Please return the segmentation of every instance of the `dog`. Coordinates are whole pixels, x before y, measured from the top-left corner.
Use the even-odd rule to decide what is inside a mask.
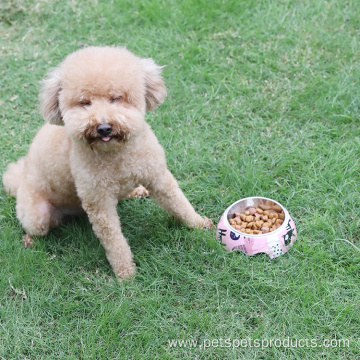
[[[157,65],[152,58],[140,58],[123,47],[87,47],[70,54],[44,78],[40,98],[40,111],[46,123],[36,135],[26,156],[9,165],[3,176],[3,183],[6,191],[16,198],[16,214],[26,233],[23,238],[24,246],[33,246],[33,236],[44,236],[53,228],[59,226],[66,215],[75,215],[85,212],[90,220],[93,230],[104,248],[108,260],[114,272],[120,280],[134,276],[136,270],[131,249],[121,230],[120,220],[117,213],[117,202],[132,193],[136,195],[149,194],[161,207],[191,228],[208,228],[214,226],[211,220],[198,214],[180,189],[172,173],[168,170],[164,151],[151,128],[145,121],[146,111],[154,110],[164,101],[167,92],[162,75],[162,67]]]

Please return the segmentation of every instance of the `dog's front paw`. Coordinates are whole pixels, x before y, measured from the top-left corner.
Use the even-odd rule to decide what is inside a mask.
[[[136,272],[136,267],[134,263],[132,262],[131,262],[127,264],[123,264],[117,268],[115,272],[120,281],[121,281],[133,278],[135,276]]]
[[[209,229],[213,227],[214,225],[212,220],[206,217],[203,217],[203,224],[202,228],[205,229]]]
[[[213,227],[214,225],[211,219],[210,219],[206,217],[201,217],[200,215],[196,214],[196,216],[189,221],[188,222],[188,226],[191,227],[201,229],[208,229]]]
[[[30,248],[30,250],[33,246],[33,239],[31,235],[30,235],[27,234],[22,237],[22,242],[25,248]]]

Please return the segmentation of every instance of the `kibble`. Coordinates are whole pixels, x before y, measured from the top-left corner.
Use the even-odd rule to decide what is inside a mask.
[[[240,213],[235,213],[233,218],[230,218],[229,221],[230,225],[239,231],[244,233],[249,234],[257,235],[264,234],[274,231],[280,227],[283,223],[285,216],[284,212],[280,206],[276,204],[274,205],[268,202],[264,204],[260,204],[256,207],[253,206],[246,208],[244,212]]]

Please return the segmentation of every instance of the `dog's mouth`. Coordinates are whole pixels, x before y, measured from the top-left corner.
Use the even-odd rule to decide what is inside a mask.
[[[100,140],[104,142],[108,142],[113,139],[119,142],[124,142],[128,140],[129,138],[129,133],[127,132],[122,132],[120,133],[110,134],[110,136],[109,136],[104,137],[98,136],[93,139],[93,141],[98,140]]]
[[[130,131],[126,128],[122,126],[122,127],[116,125],[112,125],[112,128],[111,133],[104,136],[98,133],[97,127],[96,125],[89,128],[84,131],[84,137],[90,146],[94,144],[99,141],[102,143],[108,143],[114,141],[118,143],[123,143],[129,140],[130,136]]]

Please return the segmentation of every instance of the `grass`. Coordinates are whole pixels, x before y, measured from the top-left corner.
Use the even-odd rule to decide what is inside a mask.
[[[358,359],[360,355],[359,315],[360,255],[360,128],[359,124],[360,74],[360,8],[356,1],[324,0],[301,1],[271,0],[250,1],[98,0],[82,1],[11,0],[0,3],[0,119],[0,173],[12,161],[25,154],[33,137],[43,122],[38,113],[38,83],[46,72],[82,44],[95,45],[125,45],[139,56],[153,57],[158,64],[165,65],[164,75],[168,89],[168,99],[156,112],[148,114],[148,120],[166,151],[169,167],[198,211],[217,221],[226,207],[239,198],[256,195],[274,198],[286,206],[295,220],[299,236],[294,246],[286,255],[271,261],[265,254],[252,257],[226,251],[215,239],[214,231],[190,230],[172,219],[150,200],[125,201],[119,204],[118,211],[135,257],[138,273],[134,281],[119,284],[113,275],[100,245],[86,219],[77,219],[38,240],[33,250],[25,250],[20,243],[22,230],[16,218],[15,200],[0,191],[0,359]],[[228,347],[224,339],[239,340],[248,338],[261,341],[314,339],[321,345],[323,339],[347,339],[350,346],[298,346]],[[197,341],[210,347],[170,346],[171,339]]]

